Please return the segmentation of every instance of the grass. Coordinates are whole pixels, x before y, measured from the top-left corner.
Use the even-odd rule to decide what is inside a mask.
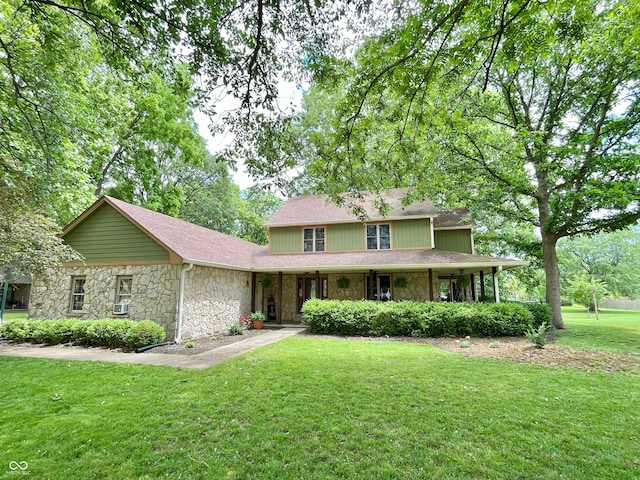
[[[257,350],[207,370],[189,370],[147,366],[0,357],[2,375],[0,430],[0,478],[10,462],[28,462],[32,478],[139,479],[467,479],[586,479],[631,479],[640,476],[639,372],[611,374],[473,358],[448,353],[423,344],[329,340],[295,337]]]
[[[586,309],[581,307],[563,307],[563,318],[569,330],[556,332],[557,337],[556,344],[567,346],[593,349],[610,350],[635,353],[640,353],[640,311],[616,310],[600,310],[598,321],[593,312],[587,313]]]
[[[26,320],[28,317],[27,311],[13,312],[10,310],[4,310],[3,320]]]

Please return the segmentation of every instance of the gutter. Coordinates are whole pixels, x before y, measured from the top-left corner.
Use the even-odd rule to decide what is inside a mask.
[[[189,263],[187,267],[182,269],[180,274],[179,295],[178,303],[177,320],[177,325],[175,341],[178,344],[181,340],[183,313],[184,294],[185,286],[185,274],[193,269],[194,265],[193,263]]]

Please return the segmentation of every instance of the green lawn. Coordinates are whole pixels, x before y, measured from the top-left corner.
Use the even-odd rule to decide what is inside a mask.
[[[13,312],[10,310],[5,310],[4,312],[3,319],[6,320],[10,320],[27,319],[28,315],[26,311],[17,312]]]
[[[207,370],[185,370],[149,366],[7,358],[1,357],[0,477],[15,478],[7,467],[12,462],[28,462],[31,478],[50,479],[364,479],[635,479],[640,477],[640,372],[611,374],[464,357],[421,344],[332,340],[294,337],[247,354]]]
[[[587,313],[586,309],[579,307],[563,307],[563,319],[569,330],[557,332],[556,344],[574,347],[620,351],[640,354],[640,311],[616,310],[600,310],[598,321],[593,312]]]

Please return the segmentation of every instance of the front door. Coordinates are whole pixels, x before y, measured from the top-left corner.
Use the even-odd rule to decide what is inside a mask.
[[[318,298],[327,299],[328,280],[327,277],[320,277],[320,285],[317,285],[317,281],[316,277],[304,276],[306,277],[298,277],[297,282],[297,312],[300,313],[302,306],[306,300],[313,298]]]
[[[391,279],[390,275],[376,275],[373,277],[374,281],[373,283],[374,287],[372,291],[371,284],[372,277],[368,274],[366,277],[366,297],[371,300],[377,300],[386,301],[392,299],[391,292]]]

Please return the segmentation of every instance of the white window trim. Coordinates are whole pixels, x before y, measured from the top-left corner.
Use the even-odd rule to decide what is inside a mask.
[[[392,250],[391,239],[392,235],[391,234],[391,223],[374,223],[370,224],[365,224],[365,247],[367,251],[380,250]],[[389,249],[380,249],[380,225],[387,225],[389,228]],[[374,237],[369,237],[367,230],[369,226],[376,226],[376,249],[369,248],[368,239]]]
[[[313,227],[303,227],[302,244],[302,249],[303,253],[307,253],[326,252],[327,250],[327,230],[325,226],[317,226]],[[324,250],[316,250],[317,244],[316,229],[322,228],[324,232]],[[305,230],[312,230],[312,250],[305,250]]]
[[[86,295],[86,276],[72,276],[71,279],[70,298],[69,311],[72,313],[80,313],[84,311],[83,309],[85,301]],[[73,290],[75,290],[75,285],[77,280],[84,280],[83,287],[83,293],[77,293]],[[74,309],[74,303],[75,305],[74,298],[76,296],[82,296],[82,309]]]
[[[115,303],[131,303],[132,296],[132,292],[122,294],[120,291],[120,284],[121,280],[126,279],[131,279],[131,290],[133,287],[133,275],[120,275],[116,277],[116,292]],[[120,298],[122,297],[127,297],[124,299]]]

